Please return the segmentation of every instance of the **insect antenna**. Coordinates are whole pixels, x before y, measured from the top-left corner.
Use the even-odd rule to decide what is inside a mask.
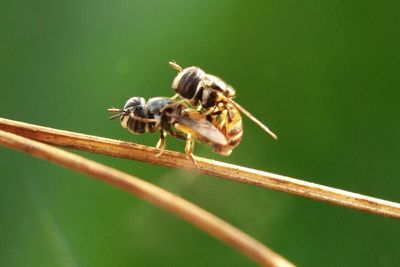
[[[169,65],[173,68],[179,72],[182,72],[183,68],[179,65],[173,60],[171,61],[169,61]]]
[[[275,139],[277,139],[277,135],[275,134],[266,126],[256,118],[249,112],[241,106],[238,103],[231,99],[229,99],[230,104],[231,103],[239,110],[243,113],[256,124],[261,128]]]
[[[113,115],[108,119],[112,120],[115,119],[119,117],[125,113],[125,111],[120,109],[114,108],[110,108],[106,110],[109,112],[118,113],[114,115]]]

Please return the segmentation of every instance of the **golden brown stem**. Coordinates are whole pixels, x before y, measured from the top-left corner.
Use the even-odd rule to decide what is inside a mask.
[[[207,159],[196,157],[197,169],[184,154],[166,150],[160,157],[155,156],[160,151],[155,148],[127,142],[93,136],[54,129],[10,120],[0,118],[0,129],[43,142],[56,145],[108,155],[121,158],[132,159],[159,165],[193,171],[215,176],[230,180],[281,191],[340,206],[368,212],[373,214],[400,219],[400,204],[325,186],[288,177],[280,175]]]
[[[35,156],[88,175],[120,188],[144,199],[156,205],[164,208],[178,215],[218,239],[225,242],[251,258],[263,266],[295,266],[276,253],[259,242],[233,226],[186,200],[167,191],[133,176],[96,162],[63,150],[11,133],[0,130],[0,143],[6,146]]]

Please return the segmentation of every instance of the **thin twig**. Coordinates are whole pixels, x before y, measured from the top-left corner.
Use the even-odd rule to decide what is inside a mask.
[[[11,133],[0,130],[0,143],[6,146],[35,156],[91,176],[125,190],[146,200],[156,205],[164,208],[180,216],[206,232],[223,241],[245,254],[263,266],[295,266],[276,253],[259,242],[233,226],[186,200],[163,189],[130,175],[96,162],[63,150]]]
[[[226,179],[281,191],[340,206],[368,212],[373,214],[400,219],[400,204],[359,194],[354,193],[280,175],[252,169],[207,159],[196,157],[197,164],[197,168],[193,164],[184,154],[171,151],[166,151],[160,156],[156,158],[156,154],[160,152],[155,148],[127,142],[87,135],[24,123],[0,118],[0,129],[33,139],[47,143],[86,151],[108,155],[121,158],[132,159],[159,165],[193,171]]]

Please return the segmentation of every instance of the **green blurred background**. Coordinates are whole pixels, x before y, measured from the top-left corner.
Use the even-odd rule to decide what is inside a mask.
[[[236,88],[239,102],[278,133],[280,139],[276,142],[246,118],[244,122],[245,132],[243,141],[230,157],[225,158],[200,145],[195,149],[197,155],[281,174],[385,199],[400,202],[400,143],[399,102],[400,92],[400,4],[396,1],[87,1],[0,1],[0,117],[89,134],[131,141],[154,146],[159,135],[134,136],[120,127],[118,122],[109,120],[106,108],[123,105],[129,96],[172,96],[170,85],[176,73],[166,63],[172,58],[184,66],[196,65],[225,79]],[[256,266],[250,260],[177,217],[124,192],[71,171],[8,149],[0,148],[1,185],[0,190],[0,266]],[[80,154],[138,176],[186,198],[242,229],[300,266],[400,266],[400,229],[398,221],[313,201],[282,193],[196,174],[130,161],[85,153]],[[168,138],[168,149],[183,151],[184,142]]]

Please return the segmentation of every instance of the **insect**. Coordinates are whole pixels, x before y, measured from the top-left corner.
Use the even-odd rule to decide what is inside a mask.
[[[127,128],[132,134],[138,134],[160,132],[160,138],[156,146],[160,151],[157,156],[161,155],[166,146],[166,142],[165,138],[167,134],[186,141],[185,150],[187,156],[197,165],[193,156],[194,140],[198,140],[212,147],[216,152],[221,151],[220,153],[224,155],[224,150],[219,147],[228,146],[228,142],[223,133],[216,127],[217,121],[212,122],[209,117],[201,112],[190,108],[188,106],[173,100],[167,97],[157,97],[151,98],[146,102],[143,97],[133,97],[128,99],[123,109],[111,108],[107,111],[115,113],[110,119],[120,118],[121,124],[123,128]]]
[[[180,73],[173,79],[172,87],[176,94],[173,98],[174,99],[179,96],[184,99],[185,99],[200,110],[203,108],[207,110],[208,114],[217,115],[223,112],[228,112],[227,116],[222,116],[224,120],[232,121],[234,116],[231,112],[235,113],[238,109],[276,140],[277,136],[273,132],[250,113],[233,100],[236,94],[235,90],[229,85],[221,79],[213,75],[208,74],[198,67],[193,66],[191,67],[183,68],[174,61],[170,61],[169,65]]]

